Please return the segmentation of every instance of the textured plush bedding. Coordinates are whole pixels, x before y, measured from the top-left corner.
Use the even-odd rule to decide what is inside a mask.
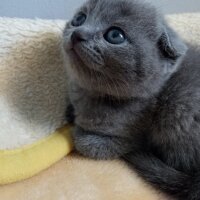
[[[67,95],[66,72],[64,66],[64,62],[61,46],[61,34],[64,23],[63,21],[31,20],[14,19],[0,18],[0,149],[12,149],[38,140],[46,136],[65,123],[64,118],[67,101]],[[147,185],[132,171],[121,161],[94,161],[72,154],[47,170],[32,178],[25,181],[10,185],[4,186],[0,186],[0,199],[7,200],[64,200],[68,199],[75,200],[133,200],[157,200],[166,198]],[[168,20],[184,39],[193,44],[200,43],[200,14],[185,14],[168,16]]]
[[[57,128],[64,124],[64,118],[67,101],[67,89],[66,76],[61,45],[61,37],[62,29],[64,25],[65,21],[49,21],[37,20],[0,18],[0,149],[11,149],[34,142],[50,134]]]

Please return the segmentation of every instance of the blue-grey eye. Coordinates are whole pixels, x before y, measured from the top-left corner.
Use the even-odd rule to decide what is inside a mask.
[[[84,25],[84,23],[86,20],[86,15],[84,13],[80,13],[78,14],[73,18],[72,23],[71,21],[72,26],[81,26],[83,23]]]
[[[119,28],[115,27],[112,27],[114,28],[110,28],[105,34],[104,37],[106,41],[112,44],[120,44],[124,42],[125,40],[125,35],[123,31]]]

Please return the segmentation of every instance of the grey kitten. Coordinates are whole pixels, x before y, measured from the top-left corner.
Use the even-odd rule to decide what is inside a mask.
[[[192,46],[187,52],[187,47],[151,5],[135,0],[91,0],[82,6],[73,19],[66,26],[64,33],[64,46],[72,64],[68,67],[70,95],[72,106],[69,107],[71,121],[74,115],[70,112],[74,110],[75,130],[73,134],[76,149],[82,154],[97,159],[111,159],[120,157],[126,161],[147,181],[164,192],[180,200],[196,200],[200,199],[200,101],[200,54]]]

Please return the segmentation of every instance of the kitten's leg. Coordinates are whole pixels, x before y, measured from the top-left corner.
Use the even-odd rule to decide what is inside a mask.
[[[112,159],[120,157],[122,155],[127,154],[130,149],[131,148],[128,139],[122,137],[116,136],[110,136],[105,133],[90,131],[85,130],[80,127],[76,126],[74,131],[73,133],[73,137],[75,145],[76,150],[78,151],[85,156],[96,159]]]
[[[137,171],[139,175],[158,189],[164,192],[169,195],[173,196],[177,200],[199,200],[200,198],[200,188],[192,193],[194,186],[194,182],[199,188],[200,184],[199,181],[194,179],[196,179],[196,177],[192,177],[174,169],[168,166],[152,154],[142,152],[140,153],[133,153],[135,152],[127,154],[122,158],[126,159],[124,160],[129,163],[131,167],[132,167]]]

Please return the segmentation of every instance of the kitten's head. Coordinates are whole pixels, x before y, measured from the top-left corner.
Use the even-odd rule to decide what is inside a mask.
[[[81,7],[70,22],[68,22],[64,31],[64,46],[73,64],[68,67],[71,78],[75,81],[82,87],[88,90],[103,94],[119,97],[146,97],[153,94],[158,91],[163,82],[175,71],[181,59],[186,51],[186,47],[173,31],[167,26],[162,18],[153,7],[138,0],[90,0]]]

